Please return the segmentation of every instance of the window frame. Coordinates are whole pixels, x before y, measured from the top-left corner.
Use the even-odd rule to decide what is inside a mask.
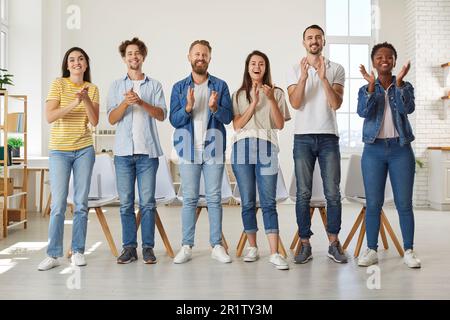
[[[374,24],[374,8],[377,4],[377,0],[370,0],[371,12],[371,36],[350,36],[350,1],[347,0],[348,20],[347,26],[348,30],[347,36],[326,36],[325,56],[330,57],[330,45],[351,45],[368,45],[368,60],[370,65],[365,67],[369,70],[371,69],[370,58],[370,51],[375,42],[376,32]],[[347,145],[340,144],[341,152],[350,154],[353,153],[360,153],[363,147],[362,145],[354,147],[350,146],[352,140],[349,134],[349,140]],[[344,99],[348,99],[349,106],[349,110],[343,111],[337,110],[336,115],[341,114],[347,114],[347,131],[350,133],[351,126],[350,125],[352,115],[357,115],[356,111],[352,113],[350,105],[352,101],[350,96],[344,97]],[[350,80],[358,79],[364,79],[361,77],[351,77],[348,69],[346,70],[345,79],[346,83],[350,84]],[[327,22],[326,11],[327,2],[332,0],[325,0],[325,30],[327,30]],[[350,52],[348,52],[348,58],[350,62]],[[361,128],[361,137],[362,135],[362,126]]]
[[[5,64],[4,64],[3,68],[8,69],[8,53],[9,33],[8,8],[9,4],[9,0],[0,0],[0,2],[4,3],[4,7],[5,13],[1,12],[0,13],[0,31],[5,34],[5,46],[4,51],[5,55],[4,60]],[[2,7],[0,3],[0,11],[1,11],[1,7]],[[4,18],[1,16],[4,15]],[[1,65],[1,61],[0,59],[0,63]],[[1,42],[0,45],[2,45]]]

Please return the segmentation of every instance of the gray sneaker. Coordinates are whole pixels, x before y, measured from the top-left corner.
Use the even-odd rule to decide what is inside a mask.
[[[311,245],[307,244],[302,244],[301,250],[299,254],[294,257],[294,263],[299,264],[304,264],[306,263],[313,258],[312,255],[312,250]]]
[[[120,264],[127,264],[137,260],[138,259],[137,255],[136,248],[135,248],[125,247],[127,248],[123,248],[121,255],[117,258],[117,263]]]
[[[143,256],[143,260],[145,264],[154,264],[158,261],[156,261],[156,256],[155,256],[152,248],[143,248],[142,251]]]
[[[348,261],[347,257],[341,246],[339,241],[335,241],[329,246],[328,253],[328,257],[338,263],[347,263]]]

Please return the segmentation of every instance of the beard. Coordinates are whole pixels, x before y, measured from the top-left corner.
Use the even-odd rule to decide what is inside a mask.
[[[192,69],[194,72],[200,75],[204,75],[208,72],[207,71],[209,65],[206,61],[202,61],[205,63],[204,64],[200,66],[196,63],[200,61],[198,60],[197,60],[192,63],[191,62]]]
[[[318,46],[317,48],[313,50],[313,49],[310,48],[312,47],[309,47],[308,52],[309,54],[316,55],[320,55],[322,51],[323,48],[322,48]]]

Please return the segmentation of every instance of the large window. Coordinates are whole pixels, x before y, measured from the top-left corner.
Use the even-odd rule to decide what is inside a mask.
[[[1,21],[0,32],[0,68],[5,69],[7,68],[7,55],[8,33],[8,1],[6,0],[0,0],[0,17]]]
[[[343,151],[349,151],[362,147],[362,129],[363,119],[358,116],[357,112],[357,94],[360,87],[367,82],[362,77],[359,71],[359,65],[364,64],[369,70],[369,51],[372,44],[372,0],[326,0],[326,35],[328,52],[327,53],[330,60],[338,63],[344,67],[346,75],[344,97],[344,101],[341,107],[337,112],[337,118],[340,137],[340,143]]]

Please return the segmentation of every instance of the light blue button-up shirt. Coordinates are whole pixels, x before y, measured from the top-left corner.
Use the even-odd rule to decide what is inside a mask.
[[[117,124],[114,148],[114,154],[117,156],[128,156],[133,155],[133,138],[132,134],[133,116],[132,108],[128,107],[123,117]],[[167,110],[163,91],[161,83],[156,80],[146,76],[140,87],[140,98],[144,101],[153,106],[161,108],[164,112],[164,120],[167,115]],[[107,102],[107,116],[122,103],[125,98],[124,94],[133,88],[133,81],[127,76],[113,82],[109,90]],[[164,155],[160,143],[156,125],[155,119],[148,114],[148,126],[144,126],[144,138],[150,158],[155,158]]]

